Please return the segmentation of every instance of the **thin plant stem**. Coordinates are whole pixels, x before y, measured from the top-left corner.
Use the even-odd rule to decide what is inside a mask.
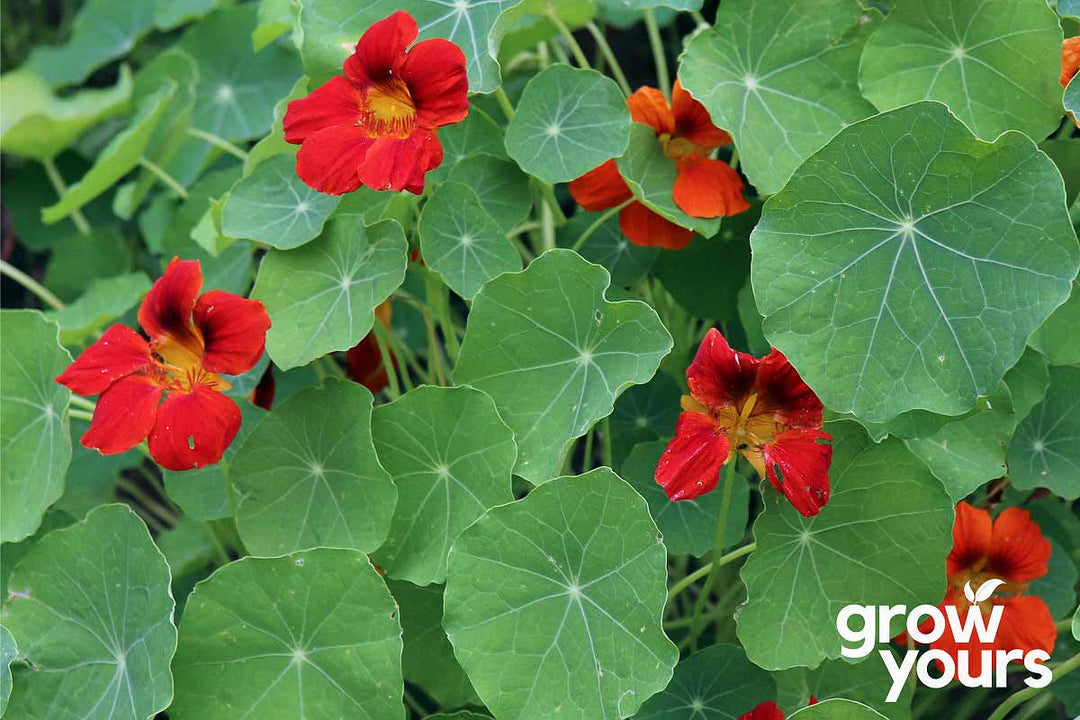
[[[0,274],[9,277],[38,298],[52,309],[60,310],[65,307],[64,303],[51,292],[28,275],[6,261],[0,260]]]
[[[593,38],[606,63],[610,68],[612,74],[625,95],[629,96],[632,92],[631,88],[623,71],[619,63],[610,46],[607,42],[602,31],[594,22],[590,21],[586,26]]]
[[[1067,618],[1056,623],[1056,629],[1058,633],[1063,633],[1071,631],[1073,621],[1071,618]]]
[[[548,183],[539,183],[541,194],[546,205],[551,211],[557,224],[561,225],[565,223],[567,219],[555,195],[553,186]]]
[[[709,27],[709,24],[701,12],[696,10],[690,11],[690,13],[695,22],[697,22],[699,26]]]
[[[728,461],[723,483],[721,509],[718,517],[713,556],[722,560],[723,556],[724,538],[736,474],[735,470],[736,462],[732,456]],[[712,569],[694,608],[694,621],[691,626],[691,638],[690,642],[692,650],[696,650],[699,636],[703,628],[700,619],[704,608],[711,594],[719,575],[720,562],[714,560]]]
[[[178,521],[178,517],[168,508],[159,502],[134,482],[122,476],[118,482],[118,487],[136,500],[146,511],[151,512],[169,526],[173,525]]]
[[[139,160],[139,164],[149,171],[176,193],[182,199],[186,199],[188,195],[187,190],[176,180],[157,164],[142,156]]]
[[[67,190],[67,186],[53,160],[50,158],[42,161],[46,173],[58,196],[63,196]],[[71,212],[71,218],[80,234],[87,235],[91,233],[91,228],[87,220],[78,207]]]
[[[214,548],[219,564],[224,565],[228,564],[231,560],[226,548],[217,533],[213,525],[207,520],[202,523],[204,532],[210,540]]]
[[[82,409],[92,412],[96,409],[96,404],[92,401],[78,395],[73,394],[70,399],[70,403]]]
[[[391,353],[391,358],[397,358],[400,364],[395,367],[395,371],[400,370],[397,374],[400,382],[406,392],[415,388],[415,386],[410,376],[408,359],[404,350],[404,344],[393,329],[382,326],[384,330],[382,337]],[[381,326],[381,322],[376,324]]]
[[[576,61],[581,68],[589,68],[591,66],[584,52],[568,27],[562,20],[554,9],[549,8],[547,15],[548,19],[553,23],[563,37]]]
[[[327,373],[322,363],[322,359],[317,357],[311,366],[313,371],[320,386],[323,386],[327,377]]]
[[[234,144],[215,134],[192,127],[187,130],[188,135],[201,139],[214,145],[228,153],[233,155],[243,161],[248,160],[248,153]]]
[[[391,399],[395,399],[399,397],[401,393],[397,371],[393,361],[393,357],[388,346],[388,339],[386,336],[390,331],[386,328],[377,320],[373,327],[375,336],[384,367],[387,373],[388,381],[387,392]]]
[[[587,433],[585,440],[583,452],[582,467],[582,473],[587,472],[592,469],[592,460],[595,431]]]
[[[178,509],[174,503],[168,497],[161,479],[152,472],[142,463],[135,467],[142,477],[146,480],[148,485],[154,489],[157,494],[161,496],[170,510],[175,515]]]
[[[610,468],[613,468],[613,458],[610,416],[604,418],[601,424],[602,454],[603,465]]]
[[[428,301],[432,308],[432,313],[442,331],[445,347],[448,357],[452,362],[456,362],[460,350],[460,346],[450,312],[449,303],[449,291],[446,285],[432,272],[428,272],[426,277]]]
[[[607,210],[585,229],[572,247],[572,250],[579,252],[586,242],[605,222],[630,204],[636,200],[631,198]]]
[[[1046,688],[1025,688],[1010,696],[989,716],[988,720],[1004,720],[1012,710],[1041,693]],[[1051,683],[1058,682],[1061,678],[1080,667],[1080,653],[1054,668]]]
[[[428,713],[424,708],[406,689],[403,693],[404,703],[420,718],[428,717]]]
[[[644,19],[655,66],[659,88],[666,99],[670,102],[671,92],[670,79],[665,51],[653,10],[649,8],[644,11]]]
[[[503,87],[499,86],[494,92],[494,96],[496,101],[499,105],[508,121],[512,121],[515,113],[513,105],[510,100]]]
[[[324,370],[328,371],[328,376],[331,375],[335,377],[345,379],[346,375],[332,354],[324,355],[321,360],[325,361]]]
[[[695,583],[699,579],[708,575],[713,571],[714,563],[710,562],[684,577],[673,586],[668,593],[668,600],[670,600]],[[756,550],[756,543],[752,542],[728,553],[720,558],[719,567],[721,567]]]
[[[79,419],[87,421],[92,421],[93,415],[89,412],[83,410],[75,409],[69,409],[68,413],[71,418]]]

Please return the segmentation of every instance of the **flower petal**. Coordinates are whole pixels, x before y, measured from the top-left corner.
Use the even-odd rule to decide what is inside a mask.
[[[1059,80],[1062,87],[1066,88],[1080,69],[1080,37],[1072,37],[1064,39],[1062,47],[1062,68]]]
[[[379,137],[370,147],[358,171],[361,183],[374,190],[409,190],[413,192],[422,191],[425,173],[439,166],[442,162],[443,152],[441,144],[434,133],[417,127],[407,138]]]
[[[682,86],[680,81],[676,80],[672,93],[672,108],[675,124],[675,136],[689,141],[708,149],[731,144],[733,139],[727,132],[715,126],[706,108],[692,97]]]
[[[332,195],[340,195],[360,188],[359,168],[374,141],[362,128],[355,126],[336,126],[321,130],[306,138],[297,155],[296,171],[301,180],[315,190]]]
[[[953,575],[971,567],[990,555],[993,522],[989,512],[983,509],[976,508],[966,502],[961,501],[956,506],[956,512],[953,529],[953,547],[947,559],[947,574]]]
[[[673,188],[673,199],[681,210],[692,217],[709,218],[734,215],[746,211],[751,205],[741,196],[745,186],[738,173],[723,161],[707,158],[689,159],[679,163],[677,176]]]
[[[114,325],[109,327],[98,341],[86,348],[72,364],[55,380],[79,395],[93,395],[103,392],[112,383],[145,367],[151,360],[149,344],[142,336],[124,325]]]
[[[154,284],[143,300],[138,313],[139,323],[155,344],[178,344],[197,354],[201,348],[191,320],[192,313],[203,282],[200,263],[196,260],[183,260],[175,256],[170,262],[162,276]]]
[[[1054,619],[1048,607],[1042,598],[1032,595],[1021,595],[996,599],[994,604],[1000,604],[1005,607],[997,637],[997,646],[1006,649],[1022,649],[1026,653],[1032,650],[1041,649],[1052,654],[1056,643],[1057,631]]]
[[[466,71],[466,60],[461,48],[452,42],[442,39],[429,39],[416,44],[407,54],[398,76],[405,81],[416,109],[415,121],[421,127],[430,129],[462,121],[468,113],[468,81]]]
[[[194,384],[190,390],[171,391],[157,412],[157,420],[149,436],[149,450],[155,461],[167,470],[181,471],[207,466],[217,462],[236,435],[241,425],[241,410],[231,398],[202,384]]]
[[[369,333],[355,346],[346,352],[346,374],[352,380],[363,385],[374,394],[387,387],[389,380],[374,333]]]
[[[692,395],[695,399],[711,409],[718,409],[732,405],[750,394],[758,372],[758,359],[751,355],[733,350],[720,332],[713,327],[707,332],[686,372],[687,382]]]
[[[785,720],[784,714],[781,708],[773,701],[767,701],[760,704],[750,711],[740,716],[738,720]]]
[[[770,353],[759,362],[756,386],[759,398],[754,413],[763,412],[773,413],[778,421],[789,427],[802,428],[816,428],[822,426],[823,414],[823,405],[811,388],[804,382],[796,370],[782,353],[774,348]]]
[[[795,508],[806,517],[816,516],[829,500],[830,488],[828,473],[833,451],[832,445],[820,441],[832,439],[830,435],[820,430],[804,429],[795,429],[782,432],[771,441],[761,446],[767,477],[775,488],[784,494]]]
[[[655,129],[658,135],[665,134],[669,135],[675,133],[675,117],[666,99],[659,89],[645,86],[638,89],[627,100],[631,115],[633,121],[646,124]]]
[[[1050,542],[1042,535],[1039,525],[1031,519],[1028,511],[1014,507],[1008,507],[998,515],[993,524],[989,555],[990,561],[989,568],[1004,579],[1013,582],[1024,582],[1037,579],[1046,575],[1051,552]]]
[[[201,366],[210,372],[236,375],[247,372],[258,362],[264,351],[266,334],[271,324],[263,303],[218,290],[212,290],[202,295],[197,301],[193,316],[195,324],[203,336],[205,347]]]
[[[601,211],[616,206],[632,197],[632,193],[619,173],[614,160],[609,160],[568,184],[569,191],[576,202],[584,209],[590,211]]]
[[[89,429],[82,437],[80,441],[85,447],[96,450],[105,455],[117,454],[129,450],[147,437],[154,425],[163,389],[148,375],[130,375],[114,382],[98,398]]]
[[[343,76],[336,76],[305,97],[291,101],[288,105],[283,121],[285,140],[290,143],[299,144],[314,133],[327,127],[355,125],[363,110],[363,97],[361,91]]]
[[[619,223],[621,232],[635,245],[657,247],[672,250],[678,250],[687,246],[693,238],[694,234],[692,230],[681,227],[649,209],[641,202],[633,202],[619,213]]]
[[[676,425],[675,434],[662,454],[655,471],[655,479],[671,500],[685,500],[695,498],[713,490],[719,482],[719,470],[729,456],[730,442],[725,432],[717,427],[709,416],[690,411],[683,411],[680,415]]]
[[[363,84],[384,81],[390,77],[392,69],[403,61],[406,49],[417,38],[418,30],[416,22],[410,14],[399,10],[384,19],[373,24],[367,29],[358,42],[352,55],[346,59],[343,68],[346,76],[353,81]]]

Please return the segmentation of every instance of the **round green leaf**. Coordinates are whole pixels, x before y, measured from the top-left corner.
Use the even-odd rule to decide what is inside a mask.
[[[1080,365],[1080,343],[1076,342],[1075,328],[1080,327],[1080,291],[1075,283],[1068,299],[1052,313],[1048,319],[1034,332],[1028,340],[1029,345],[1044,355],[1052,365]]]
[[[791,711],[808,706],[812,697],[822,701],[832,698],[842,698],[864,703],[892,720],[910,720],[912,689],[906,683],[895,703],[886,702],[885,698],[892,683],[888,670],[878,653],[873,653],[864,659],[854,663],[844,659],[826,661],[814,669],[799,667],[783,671],[775,674],[778,691],[777,702],[784,708]]]
[[[646,499],[651,515],[662,533],[665,546],[672,555],[692,554],[699,557],[713,549],[717,524],[722,502],[722,492],[712,492],[693,500],[671,501],[655,480],[655,469],[667,444],[666,440],[638,444],[621,466],[621,474],[634,489]],[[746,480],[738,475],[733,486],[731,505],[725,529],[724,546],[729,547],[739,543],[744,538],[749,513],[750,489]]]
[[[322,548],[275,558],[245,558],[224,566],[196,587],[186,604],[173,668],[176,678],[176,698],[168,713],[175,720],[235,720],[240,717],[279,720],[302,718],[358,718],[362,720],[403,719],[401,663],[401,628],[393,598],[365,555],[352,550]]]
[[[761,703],[774,699],[776,692],[776,685],[771,675],[750,662],[741,648],[726,644],[717,644],[691,655],[676,666],[671,682],[663,691],[646,701],[639,712],[634,716],[636,720],[737,720]]]
[[[556,476],[572,441],[586,432],[596,421],[610,414],[616,397],[628,385],[648,382],[673,343],[652,308],[638,301],[608,302],[603,295],[609,284],[608,272],[570,251],[558,249],[543,254],[521,272],[504,274],[485,285],[475,298],[454,375],[455,383],[471,385],[491,395],[503,420],[513,429],[519,453],[515,473],[536,484]]]
[[[1033,409],[1017,428],[1008,450],[1010,477],[1014,487],[1027,490],[1044,487],[1067,499],[1073,500],[1080,497],[1080,440],[1080,368],[1068,366],[1053,366],[1049,368],[1050,383],[1045,399]]]
[[[93,509],[82,522],[46,535],[17,566],[8,584],[9,594],[4,606],[6,622],[30,668],[17,676],[10,702],[9,717],[26,719],[68,717],[135,720],[147,720],[168,706],[174,693],[170,664],[176,645],[176,630],[172,623],[174,604],[169,588],[169,568],[142,521],[125,505],[109,504]]]
[[[449,172],[456,164],[472,156],[486,155],[498,158],[506,158],[503,130],[490,116],[473,104],[466,118],[458,123],[440,128],[438,136],[444,152],[442,165],[428,173],[429,181],[441,182],[446,179]]]
[[[139,272],[92,280],[86,292],[77,300],[57,311],[49,312],[45,317],[60,326],[60,342],[66,345],[79,345],[87,342],[108,324],[134,307],[151,286],[150,280],[145,273]]]
[[[1027,337],[1067,296],[1080,259],[1076,238],[1066,211],[1061,177],[1050,159],[1019,133],[1007,133],[991,144],[977,140],[942,104],[919,103],[852,125],[801,167],[782,191],[768,201],[752,237],[754,290],[768,340],[787,355],[828,407],[877,423],[917,407],[952,416],[969,410],[978,396],[991,394],[1006,371],[1019,360]]]
[[[866,42],[858,80],[865,96],[881,110],[889,110],[922,100],[935,100],[945,103],[978,136],[990,141],[1007,130],[1019,130],[1038,140],[1044,138],[1057,127],[1062,116],[1060,74],[1062,34],[1057,15],[1044,0],[909,0],[897,4]]]
[[[647,274],[660,254],[659,248],[640,246],[631,243],[621,232],[617,215],[612,215],[595,230],[578,252],[587,260],[605,267],[611,275],[612,284],[626,287],[631,286]],[[557,244],[562,247],[572,247],[583,233],[589,229],[603,214],[583,211],[578,212],[565,224],[557,230]]]
[[[504,233],[508,234],[517,224],[527,217],[532,207],[533,197],[528,178],[515,163],[503,158],[487,154],[478,154],[466,158],[455,164],[448,173],[448,180],[467,185],[474,190],[483,207],[497,223]]]
[[[1065,89],[1063,97],[1063,102],[1065,109],[1075,117],[1080,113],[1080,82],[1077,82],[1074,78]]]
[[[981,409],[945,425],[924,437],[905,439],[905,444],[912,453],[924,461],[933,474],[940,480],[954,501],[959,501],[983,484],[1006,474],[1006,448],[1015,424],[1012,413],[990,408]]]
[[[521,270],[522,261],[518,251],[507,238],[505,233],[486,210],[470,186],[457,182],[449,182],[438,186],[424,206],[418,226],[423,257],[428,266],[442,277],[451,290],[470,301],[484,284],[501,273]]]
[[[676,381],[666,372],[658,372],[649,382],[628,388],[617,400],[610,418],[614,461],[617,471],[636,444],[670,438],[673,434],[676,422],[681,411],[680,402],[683,392]]]
[[[789,716],[789,720],[884,720],[884,716],[866,705],[852,700],[840,699],[830,699],[823,702],[806,707]]]
[[[5,339],[0,347],[0,447],[4,461],[0,465],[0,542],[18,541],[32,534],[40,524],[45,510],[63,494],[65,476],[71,457],[71,440],[67,420],[70,391],[52,380],[71,364],[71,356],[60,346],[58,326],[45,320],[41,312],[25,310],[5,310],[0,313],[0,334]]]
[[[715,124],[730,132],[739,151],[743,169],[752,184],[764,195],[777,192],[801,163],[820,148],[843,126],[873,114],[875,108],[858,92],[857,75],[863,45],[877,14],[864,8],[860,0],[792,0],[788,2],[757,3],[752,0],[725,0],[716,16],[714,27],[695,36],[687,45],[678,73],[683,86],[708,109]]]
[[[400,224],[386,220],[367,227],[360,216],[344,216],[328,222],[319,238],[291,251],[271,250],[262,260],[252,296],[265,304],[273,325],[267,335],[267,351],[276,365],[284,370],[303,365],[329,352],[346,350],[357,344],[372,328],[375,308],[403,283],[407,259],[407,245]]]
[[[369,552],[380,546],[386,538],[397,499],[397,490],[378,460],[372,441],[370,422],[373,397],[361,384],[332,380],[323,387],[305,389],[274,408],[251,433],[234,458],[229,474],[236,491],[236,524],[243,542],[253,554],[273,555],[320,546],[352,548]]]
[[[389,404],[378,407],[372,415],[372,433],[379,460],[398,488],[399,497],[386,541],[372,558],[389,576],[422,585],[445,580],[447,552],[458,535],[489,508],[512,500],[511,475],[517,455],[511,430],[502,422],[490,397],[470,387],[446,388],[423,385]]]
[[[5,713],[12,687],[12,676],[10,666],[18,655],[18,648],[14,638],[6,627],[0,626],[0,717]]]
[[[506,151],[525,172],[549,183],[565,182],[579,177],[610,159],[620,156],[627,148],[631,120],[625,97],[615,82],[593,70],[575,69],[561,63],[550,66],[531,79],[525,87],[512,119],[506,131]]]
[[[404,10],[414,17],[420,29],[419,40],[435,37],[445,38],[460,46],[465,56],[470,93],[490,93],[500,85],[500,73],[495,54],[506,28],[497,21],[504,11],[519,4],[523,0],[468,0],[447,4],[446,0],[371,0],[358,7],[352,0],[302,0],[300,18],[303,41],[301,51],[305,72],[321,81],[330,75],[341,72],[342,63],[352,52],[357,42],[370,25],[385,18],[397,10]]]
[[[450,552],[443,623],[458,658],[485,704],[496,716],[520,719],[630,717],[647,698],[667,686],[679,653],[660,628],[661,615],[666,598],[666,552],[643,500],[608,468],[600,468],[578,477],[563,477],[533,490],[525,499],[490,510],[459,537]]]
[[[754,533],[758,547],[740,571],[749,598],[737,615],[738,635],[753,663],[767,669],[782,669],[801,665],[815,666],[826,658],[839,658],[841,642],[834,621],[839,610],[847,604],[876,605],[938,603],[944,594],[944,560],[952,546],[953,502],[927,468],[894,439],[874,445],[861,428],[851,423],[831,423],[834,453],[829,474],[832,490],[830,500],[817,517],[805,518],[765,483],[767,509],[755,520]]]
[[[295,158],[291,155],[276,155],[257,165],[251,174],[238,182],[229,193],[221,213],[222,230],[227,237],[255,240],[283,250],[299,246],[318,236],[326,220],[337,206],[340,199],[311,189],[296,175]]]
[[[1078,572],[1076,564],[1070,556],[1068,551],[1060,545],[1053,538],[1047,537],[1051,547],[1051,555],[1047,565],[1047,574],[1030,582],[1029,593],[1043,599],[1054,618],[1063,618],[1076,608],[1077,600],[1076,584],[1078,579]]]

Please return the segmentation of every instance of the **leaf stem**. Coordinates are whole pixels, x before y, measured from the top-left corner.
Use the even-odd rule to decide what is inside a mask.
[[[129,495],[140,504],[144,510],[151,512],[165,523],[167,527],[175,525],[178,521],[176,514],[152,497],[136,483],[122,476],[118,479],[118,487]]]
[[[613,458],[610,415],[603,419],[601,424],[602,442],[602,457],[603,465],[613,469]]]
[[[83,410],[75,409],[69,409],[69,417],[76,419],[84,420],[88,422],[92,421],[93,415],[90,413]]]
[[[494,92],[495,99],[502,110],[508,121],[512,121],[514,117],[515,111],[513,105],[510,100],[503,87],[500,85]]]
[[[142,156],[139,160],[139,164],[153,174],[170,188],[182,199],[186,199],[188,195],[187,190],[176,180],[163,169],[155,163]]]
[[[384,367],[386,371],[388,379],[388,383],[387,392],[391,399],[395,399],[399,397],[401,393],[398,375],[389,346],[390,342],[387,336],[392,331],[382,325],[380,321],[376,320],[373,326],[373,329]]]
[[[585,243],[605,222],[630,204],[636,200],[633,197],[607,210],[594,221],[579,237],[571,249],[578,253]]]
[[[563,37],[576,61],[581,68],[590,68],[591,66],[584,52],[574,37],[571,31],[558,15],[554,8],[550,6],[546,14],[548,18],[555,26]]]
[[[702,577],[709,575],[712,571],[714,564],[710,562],[679,580],[670,590],[667,597],[669,601],[675,597]],[[721,567],[756,550],[756,543],[752,542],[728,553],[720,558],[719,567]]]
[[[81,396],[72,394],[70,398],[70,403],[85,410],[92,412],[96,409],[96,403]]]
[[[653,9],[649,8],[644,11],[644,19],[655,66],[659,88],[666,99],[670,102],[671,96],[670,80],[665,51]]]
[[[42,161],[43,166],[50,181],[58,195],[62,197],[67,191],[67,186],[54,162],[53,158],[49,158]],[[91,228],[87,220],[80,209],[76,208],[70,213],[72,220],[80,234],[87,235],[91,233]]]
[[[593,38],[605,61],[610,68],[612,74],[625,95],[628,96],[633,93],[622,68],[603,34],[603,32],[594,22],[590,21],[586,26]]]
[[[595,430],[587,433],[585,439],[582,462],[582,473],[589,472],[592,468],[592,462],[594,439],[596,434]]]
[[[728,460],[723,482],[721,510],[718,517],[713,554],[714,561],[704,587],[695,604],[693,616],[694,620],[691,626],[691,646],[693,652],[697,649],[697,642],[703,627],[701,620],[702,612],[711,594],[717,580],[723,557],[724,540],[735,478],[735,458],[731,456]]]
[[[221,539],[218,535],[213,525],[208,521],[204,521],[202,524],[205,533],[210,540],[214,548],[219,564],[223,566],[229,563],[231,559]]]
[[[429,271],[426,277],[428,302],[432,309],[432,313],[442,331],[443,341],[448,358],[452,363],[456,363],[460,350],[460,346],[450,312],[449,301],[449,289],[434,272]]]
[[[34,295],[44,303],[54,310],[62,310],[65,306],[63,302],[47,289],[28,275],[6,261],[0,259],[0,274],[9,277]]]
[[[561,225],[565,223],[567,219],[565,214],[559,204],[552,185],[548,183],[537,181],[540,187],[540,191],[546,206],[550,208],[557,225]]]
[[[248,153],[234,144],[215,134],[193,127],[189,127],[187,133],[192,136],[210,143],[245,162],[248,158]]]
[[[1004,720],[1013,709],[1041,693],[1046,688],[1025,688],[1010,696],[989,716],[988,720]],[[1054,668],[1051,684],[1058,681],[1066,675],[1080,667],[1080,653]]]

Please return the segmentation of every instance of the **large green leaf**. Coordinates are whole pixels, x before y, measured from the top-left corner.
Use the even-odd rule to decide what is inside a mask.
[[[639,301],[608,302],[604,296],[610,280],[607,271],[586,261],[572,251],[557,249],[538,257],[522,272],[505,274],[486,284],[474,300],[454,378],[457,383],[471,385],[491,395],[504,421],[514,430],[519,453],[515,473],[536,484],[556,476],[572,441],[586,432],[596,421],[610,414],[616,397],[628,385],[647,382],[672,346],[672,340],[652,309]]]
[[[646,701],[635,716],[636,720],[736,720],[763,702],[774,699],[777,687],[770,674],[751,663],[741,648],[726,644],[717,644],[691,655],[677,665],[670,683],[663,691]]]
[[[875,108],[858,92],[857,75],[863,44],[877,16],[876,11],[864,9],[859,0],[792,0],[788,2],[757,3],[752,0],[726,0],[718,11],[714,28],[697,35],[688,44],[678,73],[684,87],[709,110],[715,124],[731,132],[749,181],[764,195],[777,192],[801,163],[820,148],[843,126],[872,114]]]
[[[504,233],[508,233],[520,222],[528,216],[533,200],[529,179],[516,164],[506,159],[487,154],[475,154],[455,163],[448,173],[449,180],[471,186],[484,208],[496,222]]]
[[[188,600],[180,627],[179,644],[173,666],[176,678],[176,698],[168,713],[175,720],[236,720],[241,717],[274,720],[342,717],[376,720],[403,719],[401,663],[401,628],[393,598],[366,556],[354,550],[321,548],[274,558],[245,558],[225,566],[197,586]]]
[[[370,25],[385,18],[398,10],[404,10],[414,17],[420,29],[419,39],[442,37],[455,43],[464,51],[470,93],[490,93],[500,85],[499,66],[495,59],[495,53],[505,29],[497,20],[504,11],[519,4],[522,0],[462,0],[452,3],[441,0],[370,0],[359,6],[349,0],[302,0],[300,18],[303,41],[301,52],[306,73],[321,82],[331,75],[341,72],[342,63],[352,53],[357,42]]]
[[[44,511],[63,494],[65,472],[71,458],[71,442],[67,419],[70,391],[52,380],[67,368],[72,358],[60,345],[58,326],[47,321],[40,312],[25,310],[5,310],[0,313],[0,334],[5,338],[0,348],[0,437],[3,459],[0,465],[0,493],[4,497],[0,509],[0,541],[8,542],[20,540],[32,534],[41,522]]]
[[[505,233],[487,211],[470,186],[457,182],[450,182],[439,185],[425,205],[420,217],[418,227],[423,257],[428,266],[442,277],[448,286],[460,296],[471,300],[485,283],[502,273],[521,270],[522,262],[519,252],[507,238]]]
[[[680,411],[680,399],[683,393],[677,382],[666,372],[658,372],[647,384],[629,387],[617,400],[610,418],[615,469],[619,469],[635,445],[672,437]]]
[[[311,189],[296,174],[294,157],[290,155],[277,155],[256,166],[252,173],[238,182],[230,191],[223,207],[221,219],[223,233],[229,237],[254,240],[282,250],[290,249],[306,243],[319,235],[326,220],[337,206],[340,199]]]
[[[329,381],[324,388],[307,388],[279,405],[252,431],[230,466],[230,479],[236,491],[236,525],[246,547],[255,554],[273,555],[320,546],[353,548],[369,552],[379,547],[387,536],[398,493],[375,453],[370,427],[373,396],[363,385],[342,381]]]
[[[60,326],[60,343],[71,346],[84,343],[96,332],[134,307],[151,286],[150,280],[145,273],[138,272],[107,278],[97,279],[91,282],[87,290],[79,299],[60,310],[48,313],[47,318]]]
[[[14,638],[6,627],[0,626],[0,717],[4,714],[10,697],[12,686],[12,676],[10,666],[18,655],[18,648]]]
[[[778,691],[777,701],[786,710],[793,711],[807,706],[812,697],[821,701],[833,698],[843,698],[864,703],[892,720],[910,720],[912,688],[906,683],[895,703],[887,703],[885,698],[892,683],[888,670],[878,653],[873,653],[861,662],[853,662],[843,659],[825,661],[815,669],[798,667],[775,674]]]
[[[1080,365],[1080,344],[1075,337],[1075,328],[1080,327],[1080,285],[1075,283],[1068,299],[1052,313],[1049,317],[1028,339],[1028,344],[1046,356],[1050,363],[1056,365]]]
[[[277,366],[286,369],[303,365],[329,352],[346,350],[357,344],[372,328],[375,308],[402,284],[407,262],[407,245],[400,225],[387,220],[366,227],[361,216],[345,216],[329,221],[319,238],[291,251],[272,250],[263,258],[252,296],[264,302],[273,324],[267,335],[267,351]]]
[[[566,182],[579,177],[610,159],[620,156],[627,148],[631,118],[625,97],[614,81],[593,70],[578,69],[555,63],[538,74],[526,85],[506,132],[505,142],[508,155],[526,172],[548,183]]]
[[[621,232],[617,215],[612,215],[596,228],[578,252],[587,260],[605,267],[611,275],[611,284],[626,287],[631,286],[646,275],[653,266],[660,253],[660,248],[634,245]],[[584,232],[602,217],[602,213],[579,210],[568,222],[557,229],[557,242],[560,247],[573,247]]]
[[[924,461],[933,474],[940,479],[946,490],[955,501],[961,500],[982,484],[1005,475],[1006,448],[1015,423],[1010,412],[985,407],[946,425],[924,437],[905,439],[905,444],[910,451]]]
[[[825,659],[839,657],[841,642],[834,623],[839,610],[847,604],[876,605],[938,603],[945,591],[944,560],[952,545],[953,503],[934,476],[895,439],[875,445],[856,424],[832,422],[834,453],[829,473],[832,490],[830,500],[817,517],[806,518],[766,485],[766,511],[755,520],[754,533],[758,548],[740,571],[749,597],[737,616],[739,637],[752,661],[766,669],[783,669],[801,665],[813,667]]]
[[[1028,593],[1044,600],[1053,618],[1058,619],[1066,617],[1077,607],[1077,594],[1076,587],[1078,576],[1077,566],[1067,551],[1052,538],[1047,537],[1051,547],[1051,554],[1047,564],[1047,574],[1030,582]]]
[[[372,419],[372,434],[379,459],[398,488],[399,498],[385,543],[374,554],[374,560],[392,577],[423,585],[445,581],[447,552],[458,535],[489,508],[512,500],[511,475],[517,455],[511,430],[502,422],[490,397],[470,387],[448,388],[422,386],[375,410]]]
[[[22,71],[5,73],[0,79],[0,142],[5,153],[43,160],[51,159],[71,145],[88,129],[111,117],[122,113],[128,108],[132,92],[131,74],[127,66],[122,66],[117,84],[111,88],[82,90],[63,98],[55,97],[46,83],[33,73]]]
[[[8,711],[11,718],[99,718],[103,720],[147,720],[168,706],[174,691],[169,665],[176,645],[176,630],[172,622],[174,602],[169,590],[169,569],[142,522],[126,505],[113,504],[96,507],[82,522],[46,535],[21,561],[9,581],[9,594],[5,604],[5,626],[12,632],[30,669],[17,675]]]
[[[679,654],[659,626],[666,595],[666,552],[643,500],[608,468],[600,468],[581,476],[559,478],[534,490],[525,499],[490,510],[458,538],[449,555],[444,624],[458,658],[485,704],[496,716],[520,719],[630,717],[648,697],[666,687]]]
[[[768,340],[787,355],[828,407],[878,423],[917,407],[952,416],[967,411],[978,396],[991,394],[1007,369],[1018,361],[1028,335],[1067,297],[1080,257],[1066,208],[1061,177],[1050,159],[1020,133],[1007,133],[991,144],[977,140],[942,104],[919,103],[852,125],[801,167],[781,193],[769,199],[752,237],[754,290]]]
[[[897,4],[866,42],[858,77],[865,96],[881,110],[889,110],[921,100],[943,101],[978,136],[991,141],[1006,130],[1019,130],[1040,141],[1057,127],[1062,116],[1060,74],[1062,33],[1058,18],[1045,0],[908,0]]]
[[[854,700],[840,699],[830,699],[823,702],[804,708],[789,716],[789,720],[884,720],[884,716],[868,706]]]
[[[1047,488],[1067,499],[1080,498],[1080,408],[1080,368],[1068,366],[1054,366],[1050,368],[1050,384],[1045,398],[1017,428],[1008,451],[1010,477],[1014,486],[1021,489]]]
[[[1063,104],[1066,110],[1075,117],[1080,113],[1080,82],[1074,78],[1065,89],[1063,97]]]
[[[465,119],[458,123],[440,128],[438,137],[443,149],[444,156],[441,165],[427,174],[428,180],[438,182],[446,179],[450,171],[459,162],[473,156],[486,155],[498,158],[506,158],[503,130],[491,117],[475,105],[471,105]]]

